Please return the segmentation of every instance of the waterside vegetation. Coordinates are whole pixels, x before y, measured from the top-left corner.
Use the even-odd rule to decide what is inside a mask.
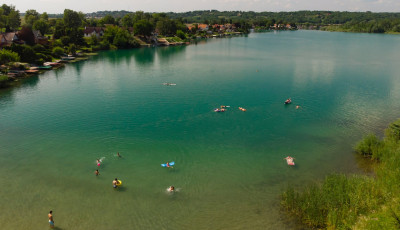
[[[391,124],[385,131],[385,137],[381,140],[373,134],[369,134],[355,146],[355,151],[362,156],[367,158],[372,163],[376,163],[374,176],[358,175],[351,175],[335,174],[327,176],[321,184],[314,184],[307,186],[300,191],[293,188],[289,188],[283,193],[281,202],[282,206],[286,212],[297,217],[302,223],[312,228],[335,229],[400,229],[400,223],[400,119]]]

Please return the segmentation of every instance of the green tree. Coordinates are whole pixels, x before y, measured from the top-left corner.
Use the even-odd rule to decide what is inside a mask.
[[[127,27],[132,27],[133,25],[133,19],[132,14],[128,14],[124,16],[121,20],[121,22],[122,26]]]
[[[127,30],[119,29],[115,36],[113,40],[113,45],[117,46],[119,48],[128,48],[129,46],[129,41],[131,37],[131,36]]]
[[[57,39],[65,35],[65,26],[63,20],[58,19],[56,22],[54,29],[54,33],[53,36],[56,40]]]
[[[4,27],[5,28],[7,20],[7,16],[5,15],[4,14],[4,10],[0,8],[0,33]]]
[[[13,31],[17,30],[20,26],[21,25],[21,21],[19,11],[15,10],[12,10],[8,16],[6,26],[6,30],[9,31]]]
[[[115,18],[114,17],[110,15],[107,15],[101,19],[100,22],[101,25],[109,24],[114,25],[116,24]]]
[[[159,32],[163,35],[168,36],[176,34],[177,28],[176,24],[174,20],[171,20],[167,18],[166,18],[157,22],[157,23],[156,27]]]
[[[28,10],[27,10],[24,17],[25,21],[25,24],[30,27],[32,27],[35,21],[39,20],[39,14],[36,10],[32,9]]]
[[[107,40],[109,44],[112,44],[114,39],[114,38],[118,32],[119,30],[119,28],[115,26],[107,26],[107,27],[104,32],[103,39],[103,40]]]
[[[45,12],[41,14],[40,17],[41,20],[48,21],[49,18],[47,13]]]
[[[153,30],[153,26],[149,21],[142,19],[135,23],[133,27],[134,29],[134,34],[137,35],[150,36]]]
[[[64,12],[63,20],[65,27],[72,29],[78,29],[82,24],[82,19],[81,15],[77,12],[73,11],[74,10],[65,9]]]
[[[33,27],[34,30],[39,30],[42,35],[44,35],[48,32],[50,27],[49,26],[47,22],[45,20],[41,19],[39,20],[34,22]]]

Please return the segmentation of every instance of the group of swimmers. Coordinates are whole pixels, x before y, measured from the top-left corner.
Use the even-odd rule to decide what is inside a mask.
[[[122,184],[121,181],[120,181],[116,178],[114,179],[112,183],[113,183],[113,187],[116,188],[120,186]],[[97,167],[100,167],[102,162],[102,158],[100,159],[96,159],[96,161]],[[96,169],[94,173],[97,176],[101,175],[100,174],[99,170],[97,169]],[[119,158],[121,158],[122,157],[119,152],[118,152],[116,156]]]
[[[113,188],[117,188],[122,185],[122,182],[116,178],[112,181],[112,184]],[[100,167],[102,162],[102,159],[97,159],[96,161],[97,167]],[[169,192],[173,192],[175,191],[175,187],[171,185],[167,190]],[[94,173],[97,176],[101,175],[100,174],[99,170],[97,168]],[[173,168],[172,167],[168,161],[166,164],[166,167],[171,168]],[[123,157],[118,152],[116,156],[119,158]]]

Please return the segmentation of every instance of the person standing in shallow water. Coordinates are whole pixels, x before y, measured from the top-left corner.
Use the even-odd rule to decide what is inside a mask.
[[[48,215],[49,220],[50,228],[54,228],[54,222],[52,212],[51,210]]]
[[[99,172],[98,169],[95,170],[95,175],[97,176],[101,174]]]
[[[116,177],[114,181],[113,179],[113,188],[117,188],[118,186],[117,187],[118,183],[118,179]]]

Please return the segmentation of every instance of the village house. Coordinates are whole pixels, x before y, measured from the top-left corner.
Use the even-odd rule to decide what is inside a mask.
[[[48,39],[47,37],[43,36],[39,30],[34,30],[32,31],[34,35],[35,43],[36,44],[46,45],[49,44]]]
[[[202,31],[208,31],[209,30],[209,26],[206,24],[198,24],[198,29]]]
[[[6,33],[1,33],[0,36],[1,36],[0,41],[1,42],[0,45],[1,47],[8,46],[9,46],[14,43],[20,44],[24,44],[24,42],[19,39],[17,33],[18,32],[8,32]]]
[[[94,35],[99,38],[100,37],[104,35],[104,32],[105,28],[101,27],[85,27],[84,32],[84,37],[92,37],[90,36]]]

